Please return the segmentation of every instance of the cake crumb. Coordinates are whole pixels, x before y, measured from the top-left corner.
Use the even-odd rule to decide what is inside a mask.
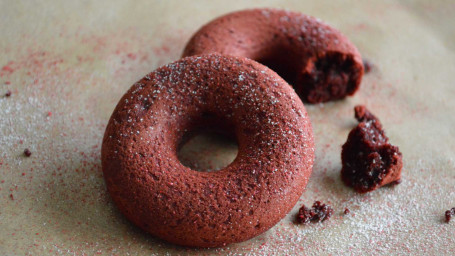
[[[311,222],[322,222],[329,219],[332,215],[334,211],[333,210],[329,205],[321,203],[320,201],[315,201],[313,204],[312,208],[308,208],[304,205],[300,208],[296,218],[297,223],[306,224],[310,223]]]
[[[447,223],[449,223],[453,215],[454,217],[455,213],[455,207],[454,207],[451,209],[446,211],[445,214],[445,219]]]
[[[12,93],[9,89],[7,92],[6,90],[5,97],[9,97],[13,94]]]
[[[32,154],[32,153],[28,148],[24,150],[24,154],[26,157],[30,157]]]
[[[350,210],[347,208],[345,208],[344,213],[346,215],[350,213]]]
[[[341,177],[346,185],[354,188],[357,192],[362,193],[369,192],[386,185],[395,185],[401,183],[401,173],[403,164],[402,159],[402,154],[397,147],[390,144],[381,123],[378,118],[371,113],[365,106],[359,105],[354,108],[355,112],[355,117],[360,123],[350,131],[346,142],[342,147],[342,154],[341,152],[342,164]]]
[[[370,73],[373,67],[372,63],[368,60],[367,59],[363,59],[364,72],[365,74]]]

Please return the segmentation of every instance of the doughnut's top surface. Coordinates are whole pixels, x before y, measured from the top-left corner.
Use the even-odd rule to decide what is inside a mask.
[[[309,118],[301,101],[290,86],[272,70],[254,61],[244,58],[211,54],[184,58],[159,68],[134,84],[122,98],[112,114],[105,133],[102,148],[102,165],[107,187],[114,201],[127,218],[146,231],[165,240],[182,245],[206,247],[218,246],[251,238],[271,228],[291,210],[304,190],[312,170],[314,151],[313,135]],[[177,157],[178,146],[189,132],[208,127],[230,132],[237,139],[239,151],[235,160],[225,168],[214,172],[198,172],[182,165]]]
[[[363,73],[363,67],[361,55],[353,44],[339,31],[315,18],[297,12],[275,9],[250,9],[231,13],[220,17],[208,23],[195,33],[186,46],[182,56],[189,56],[216,52],[224,54],[246,57],[257,61],[273,69],[292,85],[303,100],[312,103],[341,99],[356,92],[360,84]]]

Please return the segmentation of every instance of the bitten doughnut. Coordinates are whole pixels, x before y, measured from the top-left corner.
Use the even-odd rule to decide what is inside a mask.
[[[186,46],[182,56],[189,56],[217,52],[223,54],[247,57],[257,61],[269,67],[275,71],[291,84],[303,100],[312,103],[317,103],[340,99],[355,93],[359,87],[364,70],[361,55],[353,44],[342,34],[337,30],[323,23],[317,19],[300,13],[274,9],[254,9],[234,12],[218,18],[207,24],[194,34]]]
[[[249,239],[271,228],[291,210],[303,192],[311,173],[314,155],[314,145],[311,123],[302,102],[288,84],[272,70],[250,59],[212,54],[185,58],[159,68],[134,84],[119,102],[110,119],[104,136],[102,148],[102,166],[108,190],[119,209],[129,220],[144,230],[162,239],[181,245],[203,247],[214,247]],[[185,136],[193,131],[209,127],[231,132],[238,142],[238,155],[232,163],[223,169],[213,172],[198,172],[182,165],[177,157],[177,152]]]

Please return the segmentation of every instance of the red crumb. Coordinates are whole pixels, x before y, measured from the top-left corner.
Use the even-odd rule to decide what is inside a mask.
[[[6,85],[10,85],[12,83],[10,81],[6,81],[5,84]]]
[[[27,157],[29,157],[33,154],[31,152],[28,148],[24,150],[24,155]]]
[[[304,205],[300,208],[298,213],[296,217],[296,220],[298,223],[307,224],[311,222],[322,222],[329,219],[332,215],[334,211],[333,210],[329,205],[323,204],[319,201],[315,201],[312,207],[313,208],[308,208]]]
[[[363,59],[364,71],[365,74],[369,73],[371,70],[373,66],[371,62],[366,59]]]
[[[11,200],[14,200],[14,198],[13,194],[11,194],[9,195]]]
[[[358,193],[365,193],[371,191],[388,184],[399,184],[400,182],[402,167],[402,155],[399,148],[390,144],[379,120],[363,106],[355,106],[355,117],[360,123],[350,131],[346,142],[342,148],[342,165],[341,176],[346,185],[353,187]]]
[[[455,207],[454,207],[451,209],[446,211],[445,214],[445,219],[447,223],[449,223],[453,215],[454,217],[455,213]]]
[[[344,213],[346,215],[350,213],[350,210],[347,208],[345,208]]]
[[[48,117],[51,117],[52,116],[52,112],[49,111],[47,114]]]
[[[5,97],[10,97],[12,94],[13,93],[9,90],[5,93]]]
[[[354,107],[355,117],[358,121],[359,122],[366,122],[371,121],[375,122],[376,126],[382,126],[379,121],[379,119],[372,114],[365,106],[361,105],[358,105]]]

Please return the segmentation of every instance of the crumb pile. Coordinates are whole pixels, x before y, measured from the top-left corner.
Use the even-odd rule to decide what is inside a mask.
[[[329,205],[321,203],[320,201],[315,201],[312,206],[313,207],[309,208],[304,205],[300,208],[298,213],[296,217],[296,219],[298,223],[307,224],[311,222],[322,222],[328,220],[332,215],[334,211],[333,210]]]

